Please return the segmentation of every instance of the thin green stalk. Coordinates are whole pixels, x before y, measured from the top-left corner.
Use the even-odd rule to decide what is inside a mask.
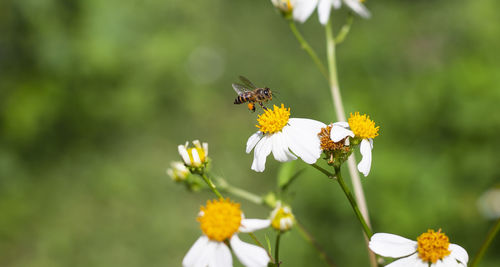
[[[310,165],[315,168],[327,176],[332,179],[335,178],[335,174],[332,173],[326,170],[318,165],[314,163]]]
[[[498,233],[500,229],[500,219],[498,219],[487,235],[485,240],[481,246],[479,250],[472,261],[470,265],[470,267],[475,267],[480,262],[486,251],[495,237]]]
[[[281,233],[283,232],[279,231],[278,231],[276,239],[275,248],[275,260],[276,266],[280,267],[279,254],[280,241]]]
[[[301,45],[302,49],[304,49],[308,54],[314,62],[319,69],[323,76],[327,79],[328,79],[328,73],[326,68],[317,55],[317,54],[314,50],[308,43],[302,35],[298,30],[293,19],[289,19],[289,26],[294,35]]]
[[[360,222],[367,237],[370,238],[373,234],[372,230],[368,226],[364,218],[361,213],[355,200],[347,185],[345,183],[343,179],[340,171],[340,167],[335,167],[335,174],[339,183],[339,184],[344,192],[350,203],[359,221]]]
[[[231,185],[221,178],[217,178],[216,181],[218,184],[220,189],[235,196],[239,197],[255,204],[260,205],[264,203],[264,202],[263,198],[253,193],[249,192],[245,190]]]
[[[213,183],[207,176],[204,172],[200,174],[199,174],[203,179],[209,187],[216,195],[219,198],[223,198],[223,197],[220,193],[216,188],[216,187]]]
[[[331,258],[329,258],[327,254],[314,238],[305,228],[296,218],[295,220],[295,224],[301,235],[306,241],[315,248],[319,255],[321,259],[323,259],[327,265],[331,267],[335,267],[336,266],[333,262]]]

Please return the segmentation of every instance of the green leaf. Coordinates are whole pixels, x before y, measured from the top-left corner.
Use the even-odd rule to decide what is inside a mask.
[[[268,247],[268,251],[270,255],[272,252],[272,250],[270,240],[268,236],[267,235],[266,233],[265,235],[265,239]]]

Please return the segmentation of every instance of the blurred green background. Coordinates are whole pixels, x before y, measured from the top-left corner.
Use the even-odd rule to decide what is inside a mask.
[[[260,85],[266,85],[280,92],[279,101],[291,107],[293,117],[308,117],[328,123],[336,120],[327,84],[310,59],[300,48],[285,22],[268,1],[237,1],[221,0],[199,1],[125,1],[3,0],[0,7],[0,266],[179,266],[184,255],[201,233],[195,218],[201,204],[215,196],[208,192],[193,194],[171,181],[165,173],[170,161],[179,159],[177,145],[196,138],[209,143],[213,172],[223,176],[232,184],[259,194],[274,190],[279,163],[269,157],[265,173],[255,173],[250,168],[252,156],[244,153],[247,138],[254,132],[256,115],[232,103],[236,95],[230,85],[241,73]],[[338,47],[339,77],[346,110],[368,113],[382,129],[374,145],[372,172],[363,182],[375,232],[390,232],[414,239],[429,228],[442,228],[452,242],[463,246],[473,258],[492,223],[479,214],[475,200],[499,180],[500,118],[500,46],[499,1],[431,0],[387,0],[366,2],[373,15],[371,20],[356,19],[347,40]],[[368,262],[360,228],[339,187],[302,162],[297,163],[307,171],[289,189],[295,194],[291,203],[297,216],[339,266],[367,266]],[[282,238],[282,266],[325,266],[313,249],[293,230]],[[324,60],[324,31],[314,14],[300,29]],[[480,266],[500,266],[500,241],[496,239]],[[248,218],[264,218],[270,213],[267,208],[243,201],[241,206]],[[346,10],[332,13],[337,30],[345,19]]]

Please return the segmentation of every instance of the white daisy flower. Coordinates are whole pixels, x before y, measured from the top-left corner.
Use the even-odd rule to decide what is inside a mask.
[[[408,266],[419,267],[466,267],[468,260],[468,254],[463,248],[455,244],[450,244],[449,239],[445,234],[440,231],[436,232],[432,230],[428,230],[428,232],[421,234],[416,241],[410,240],[397,235],[385,233],[378,233],[373,235],[370,240],[369,245],[370,249],[375,253],[385,257],[400,258],[385,267],[404,267]]]
[[[188,169],[182,162],[178,161],[173,161],[175,162],[171,162],[171,168],[168,168],[166,172],[172,179],[173,180],[178,182],[186,179],[190,172]]]
[[[371,15],[369,11],[362,3],[365,0],[271,0],[274,6],[287,15],[292,13],[293,19],[302,23],[306,21],[312,14],[317,7],[319,22],[324,25],[328,22],[332,7],[338,10],[341,6],[342,2],[352,10],[352,11],[365,18],[369,18]]]
[[[266,228],[270,225],[270,220],[250,219],[245,219],[239,204],[232,202],[228,199],[220,199],[207,202],[206,208],[202,206],[198,218],[203,234],[194,244],[190,249],[184,258],[182,263],[183,267],[233,267],[232,258],[230,250],[225,242],[229,242],[234,253],[241,263],[246,266],[257,267],[266,267],[270,259],[266,250],[258,246],[246,243],[240,240],[237,235],[238,231],[246,233],[261,229]]]
[[[353,115],[351,112],[348,122],[338,122],[332,124],[331,133],[331,140],[334,142],[338,142],[348,137],[355,139],[351,143],[361,140],[360,147],[360,151],[362,155],[362,159],[357,166],[359,171],[364,174],[365,178],[369,174],[371,167],[371,161],[372,157],[371,152],[373,148],[373,138],[378,137],[379,126],[375,126],[375,124],[366,114],[362,115],[357,112]]]
[[[290,230],[293,225],[294,225],[295,219],[290,207],[286,205],[282,205],[281,201],[278,201],[276,207],[271,213],[271,225],[274,229],[282,231],[285,231]]]
[[[194,140],[193,142],[194,148],[188,146],[188,142],[184,145],[178,145],[178,151],[187,167],[200,167],[207,162],[208,148],[208,144],[206,143],[201,144],[199,140]]]
[[[310,119],[296,118],[289,118],[290,114],[290,108],[286,109],[282,103],[280,108],[274,105],[273,110],[266,109],[264,113],[257,118],[259,130],[248,139],[246,149],[246,153],[250,153],[254,149],[254,157],[251,169],[260,172],[264,171],[267,156],[272,152],[276,160],[283,162],[294,160],[299,157],[305,162],[309,164],[314,164],[321,154],[320,142],[317,135],[325,125],[324,123]]]

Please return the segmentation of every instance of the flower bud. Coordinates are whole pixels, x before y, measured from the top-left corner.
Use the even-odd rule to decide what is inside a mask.
[[[175,162],[171,162],[171,168],[168,168],[166,172],[172,179],[173,180],[177,182],[184,181],[190,173],[190,172],[187,168],[182,162],[178,161],[173,161]]]
[[[295,220],[290,207],[286,205],[282,206],[281,202],[278,202],[275,209],[271,212],[271,226],[276,229],[282,231],[286,231],[290,229],[293,225]]]
[[[190,167],[202,167],[207,161],[208,148],[208,144],[206,143],[201,144],[199,140],[195,140],[192,142],[195,147],[189,147],[187,141],[185,145],[179,145],[178,150],[185,164]]]

